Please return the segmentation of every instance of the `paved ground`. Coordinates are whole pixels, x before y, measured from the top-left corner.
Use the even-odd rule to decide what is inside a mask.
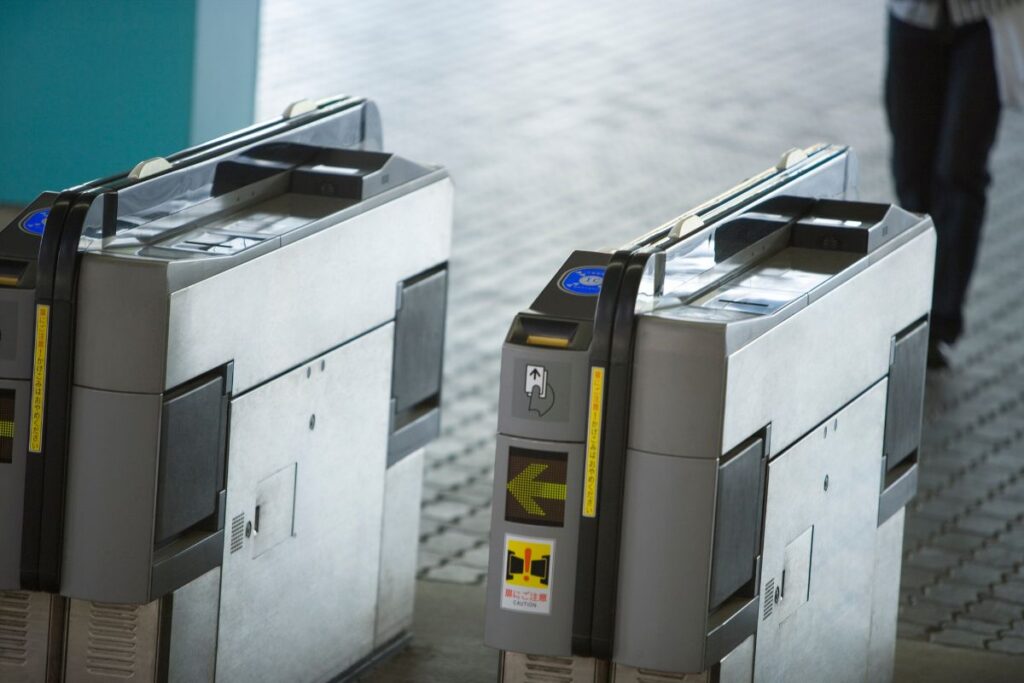
[[[484,615],[483,593],[478,587],[442,582],[424,582],[420,583],[414,639],[411,646],[360,680],[366,683],[488,683],[496,680],[497,653],[481,644],[478,626]],[[916,641],[904,640],[897,643],[895,683],[1020,683],[1022,677],[1019,657],[981,651],[971,651]],[[785,683],[812,683],[792,681]]]
[[[884,41],[884,11],[881,0],[857,3],[785,2],[664,3],[657,0],[482,3],[469,0],[415,5],[394,0],[372,3],[266,1],[258,109],[269,117],[291,99],[343,91],[372,95],[382,105],[388,149],[449,166],[458,184],[445,395],[444,436],[430,449],[420,557],[422,578],[479,584],[485,570],[500,343],[514,312],[527,304],[571,248],[612,244],[661,222],[772,162],[783,149],[820,140],[851,143],[862,157],[862,197],[884,201],[892,196],[885,163],[888,143],[879,97]],[[1021,283],[1024,210],[1017,198],[1024,183],[1024,122],[1020,116],[1006,116],[995,161],[990,222],[970,305],[968,334],[956,351],[954,370],[930,377],[922,465],[922,491],[908,518],[900,630],[902,637],[973,648],[1024,653],[1024,408],[1024,312]]]

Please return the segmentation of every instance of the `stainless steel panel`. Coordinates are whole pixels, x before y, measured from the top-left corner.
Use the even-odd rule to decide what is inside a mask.
[[[762,571],[762,599],[769,602],[776,595],[780,600],[764,610],[758,624],[755,680],[762,682],[819,680],[827,670],[830,682],[866,681],[872,613],[873,570],[876,545],[877,501],[881,480],[886,381],[881,381],[769,463]],[[789,608],[790,593],[782,588],[787,546],[796,557],[805,544],[790,545],[814,527],[806,602]],[[801,600],[797,581],[797,604]]]
[[[44,593],[14,591],[0,593],[0,681],[7,683],[40,683],[53,679],[47,678],[51,627],[59,633],[63,631],[60,624],[52,624],[54,601],[60,601],[59,597]]]
[[[708,671],[690,674],[676,674],[645,669],[639,669],[632,667],[616,664],[610,679],[611,683],[710,683],[711,679]]]
[[[500,683],[527,683],[551,681],[553,683],[604,683],[608,680],[609,665],[605,662],[591,658],[577,657],[560,657],[536,655],[506,651],[502,653],[499,677]]]
[[[242,392],[395,317],[395,283],[448,259],[452,206],[452,184],[445,179],[172,294],[170,299],[167,368],[164,387],[171,387],[234,359],[234,392]]]
[[[772,425],[770,449],[774,456],[888,372],[891,337],[928,312],[930,306],[935,234],[929,229],[906,245],[843,283],[816,303],[798,312],[729,357],[722,441],[723,453],[734,447],[767,424]]]
[[[654,453],[716,459],[723,453],[721,438],[726,371],[724,326],[694,324],[673,319],[670,311],[661,316],[642,316],[637,322],[630,414],[629,448]]]
[[[755,651],[755,636],[749,636],[746,640],[724,658],[720,664],[718,683],[752,683]]]
[[[130,394],[75,387],[72,393],[70,456],[68,462],[61,594],[74,598],[123,603],[145,603],[149,601],[160,421],[162,401],[159,395]]]
[[[166,262],[121,259],[100,255],[88,255],[82,258],[79,274],[75,348],[74,383],[81,386],[127,392],[159,393],[163,390],[167,347],[169,294],[167,288]]]
[[[393,326],[388,324],[235,399],[232,404],[226,517],[253,520],[260,482],[270,475],[296,463],[294,530],[290,536],[257,557],[253,538],[242,535],[234,553],[229,543],[224,550],[216,680],[223,683],[243,682],[324,681],[370,653],[374,644],[383,519]]]
[[[160,636],[170,638],[168,654],[168,683],[214,683],[217,642],[217,629],[220,604],[220,590],[221,570],[217,568],[174,592],[171,602],[171,633]]]
[[[419,528],[423,478],[424,452],[421,448],[387,469],[385,488],[384,509],[375,639],[375,645],[379,647],[412,626],[416,578]]]
[[[866,680],[871,683],[887,683],[893,679],[896,639],[903,535],[906,509],[901,509],[879,527],[876,534],[874,577],[872,600],[871,635],[869,645],[868,672]]]
[[[35,331],[35,290],[4,287],[0,292],[0,324],[2,324],[2,335],[0,335],[0,377],[7,379],[26,379],[31,378]]]
[[[708,601],[717,469],[717,459],[675,457],[630,450],[627,456],[620,555],[614,660],[621,664],[667,672],[696,673],[704,670],[703,658],[708,624]]]
[[[30,381],[22,381],[0,380],[0,390],[15,390],[14,440],[12,446],[12,458],[10,463],[0,463],[0,548],[5,549],[0,555],[0,590],[17,590],[20,586],[20,571],[25,482],[25,472],[27,453],[30,405]]]
[[[156,601],[145,605],[119,605],[70,600],[66,644],[65,683],[120,683],[127,680],[137,683],[156,683],[159,652],[160,602]]]

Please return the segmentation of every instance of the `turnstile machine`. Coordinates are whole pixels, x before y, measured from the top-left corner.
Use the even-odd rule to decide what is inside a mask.
[[[503,350],[485,642],[501,650],[501,680],[588,683],[851,681],[876,683],[892,677],[904,508],[916,485],[935,236],[929,219],[892,206],[852,201],[857,167],[848,148],[821,146],[790,152],[774,167],[613,253],[575,251],[528,309],[515,318]]]
[[[41,197],[0,234],[0,591],[0,681],[25,683],[325,681],[360,668],[403,642],[411,622],[422,476],[422,448],[437,432],[453,186],[444,170],[383,153],[377,107],[365,99],[343,97],[290,106],[285,116],[169,157],[141,162],[132,172]]]

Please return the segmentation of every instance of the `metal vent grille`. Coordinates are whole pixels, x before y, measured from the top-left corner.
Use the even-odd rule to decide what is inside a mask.
[[[764,620],[771,616],[773,610],[775,586],[774,578],[770,578],[766,583],[763,593],[764,594],[763,605],[763,615],[762,620]]]
[[[688,674],[677,674],[655,671],[644,669],[637,669],[636,683],[654,683],[683,682],[689,680],[696,680],[696,677],[691,678]]]
[[[28,627],[30,611],[30,594],[23,592],[0,592],[0,664],[19,666],[25,665],[28,657]]]
[[[135,673],[137,654],[137,641],[139,626],[139,606],[90,603],[88,634],[88,647],[86,655],[86,670],[93,675],[117,678],[133,678]]]
[[[526,670],[524,678],[526,681],[540,683],[574,683],[572,658],[526,655]]]
[[[243,547],[244,541],[245,517],[245,513],[243,512],[232,519],[231,533],[230,552],[234,553],[238,551]]]

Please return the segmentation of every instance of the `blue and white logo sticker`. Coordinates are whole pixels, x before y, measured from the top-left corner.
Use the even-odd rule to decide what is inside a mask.
[[[570,294],[585,296],[595,296],[600,293],[606,269],[602,266],[586,266],[572,269],[566,272],[559,281],[559,288]]]
[[[50,210],[50,208],[43,208],[35,211],[27,215],[20,223],[21,229],[30,234],[37,236],[42,236]]]

